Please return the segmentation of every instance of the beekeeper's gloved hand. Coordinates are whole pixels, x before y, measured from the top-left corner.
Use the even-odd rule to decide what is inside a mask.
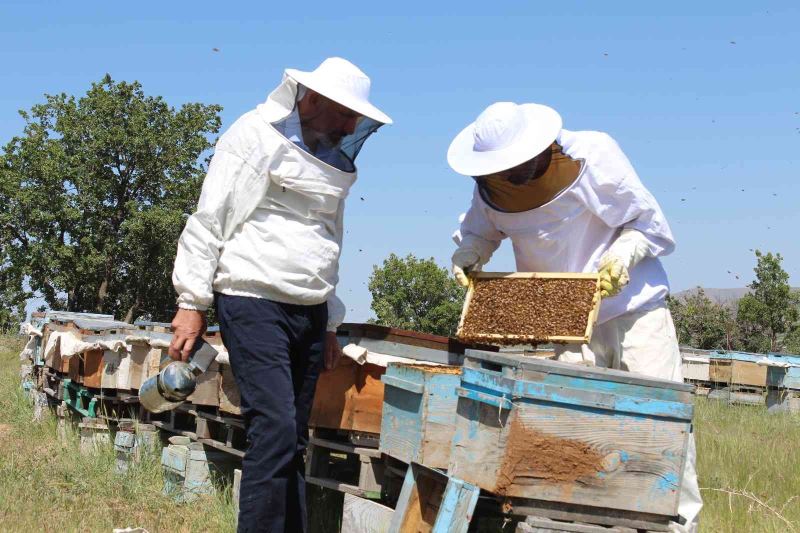
[[[467,287],[469,284],[468,274],[471,272],[480,270],[480,258],[476,251],[470,250],[463,250],[459,249],[452,255],[453,269],[453,273],[456,280],[462,286]]]
[[[600,293],[601,297],[609,297],[618,294],[629,281],[628,269],[622,259],[616,256],[605,253],[601,258],[599,266],[599,270],[601,291]]]
[[[601,297],[609,297],[617,294],[630,282],[629,270],[650,254],[649,240],[640,232],[632,229],[625,229],[604,254],[600,258],[598,269],[600,277]]]

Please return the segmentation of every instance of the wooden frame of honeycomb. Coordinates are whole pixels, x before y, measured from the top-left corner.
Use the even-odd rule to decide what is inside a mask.
[[[470,275],[470,282],[456,336],[462,340],[510,345],[518,344],[569,343],[588,343],[598,316],[600,304],[600,288],[598,273],[478,272]],[[504,291],[500,295],[493,289],[487,294],[485,287],[477,288],[481,283],[490,280],[516,280],[504,285],[509,285],[511,290],[518,291],[538,287],[536,292],[564,297],[570,291],[565,291],[567,285],[576,285],[575,292],[579,298],[566,304],[559,302],[560,307],[553,309],[551,301],[521,300],[519,291],[514,294]],[[527,333],[514,333],[500,329],[504,320],[513,322],[516,329]],[[492,311],[488,314],[475,309],[475,301],[484,307],[488,303]],[[547,321],[552,316],[554,321],[570,323],[531,324],[537,321]],[[492,304],[499,304],[502,308],[509,307],[515,314],[509,315]],[[542,282],[520,284],[518,280],[537,280]],[[524,316],[533,317],[529,324],[524,323]],[[532,313],[519,312],[523,307]],[[576,313],[571,317],[567,316],[573,309]],[[498,281],[492,281],[494,287],[498,286]],[[498,322],[487,326],[485,322]],[[583,316],[587,324],[583,327]],[[544,318],[535,319],[537,315]]]

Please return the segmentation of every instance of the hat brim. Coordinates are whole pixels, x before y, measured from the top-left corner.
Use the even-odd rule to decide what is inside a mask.
[[[327,87],[316,78],[312,72],[301,71],[296,69],[286,69],[285,74],[296,80],[299,83],[346,107],[378,122],[385,124],[393,124],[392,119],[368,101],[354,98],[353,96],[336,90],[335,88]]]
[[[519,106],[525,115],[526,127],[517,136],[514,142],[508,146],[498,150],[481,152],[474,149],[474,122],[462,130],[450,144],[447,155],[448,163],[455,172],[468,176],[483,176],[513,168],[533,158],[541,153],[557,139],[562,127],[562,117],[552,108],[537,104],[523,104]]]

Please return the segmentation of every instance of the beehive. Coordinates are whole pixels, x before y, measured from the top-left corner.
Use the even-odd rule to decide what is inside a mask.
[[[490,353],[469,350],[465,359],[457,408],[456,429],[453,437],[448,474],[506,499],[518,512],[522,508],[536,509],[543,516],[558,517],[548,514],[556,510],[567,519],[567,513],[590,515],[599,523],[625,525],[615,519],[663,524],[676,517],[681,483],[692,425],[693,405],[693,386],[610,369],[592,368],[516,355]]]
[[[765,388],[767,383],[767,366],[758,365],[756,361],[762,358],[761,355],[731,352],[730,353],[718,354],[710,359],[709,378],[710,382],[756,388]]]
[[[367,362],[361,366],[345,356],[334,370],[322,373],[317,383],[309,424],[313,428],[328,428],[376,435],[380,434],[384,396],[384,384],[381,380],[387,367]],[[463,359],[463,353],[468,346],[451,338],[369,324],[342,324],[337,335],[341,345],[354,344],[373,353],[444,364],[459,365]]]
[[[447,468],[450,455],[450,445],[455,428],[457,397],[456,391],[461,381],[461,370],[460,366],[391,363],[381,379],[385,385],[380,438],[380,452],[407,463],[414,462],[432,468]]]
[[[457,334],[460,340],[467,342],[489,342],[495,344],[588,343],[599,309],[599,276],[594,273],[498,273],[483,272],[472,275]]]

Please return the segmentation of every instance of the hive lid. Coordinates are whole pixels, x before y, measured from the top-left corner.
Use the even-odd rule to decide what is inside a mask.
[[[627,371],[586,366],[569,363],[509,354],[488,352],[469,349],[466,353],[467,359],[486,361],[498,365],[548,374],[554,374],[589,379],[652,387],[665,388],[683,392],[694,392],[694,385],[651,377]]]
[[[51,320],[54,322],[60,324],[73,323],[78,329],[90,331],[104,331],[118,329],[133,328],[132,324],[114,320],[78,317],[68,317],[60,316]]]
[[[742,352],[725,352],[719,351],[711,354],[710,358],[716,360],[732,360],[744,362],[757,362],[767,357],[763,354],[761,354]]]
[[[460,364],[466,349],[471,348],[482,349],[488,351],[496,351],[497,347],[489,345],[473,344],[465,344],[454,338],[371,324],[357,323],[344,323],[338,329],[337,334],[342,345],[350,343],[356,344],[374,352],[420,360],[448,364]]]
[[[48,310],[44,315],[48,320],[63,320],[70,321],[76,319],[88,319],[110,321],[114,321],[114,316],[109,314],[90,313]]]

